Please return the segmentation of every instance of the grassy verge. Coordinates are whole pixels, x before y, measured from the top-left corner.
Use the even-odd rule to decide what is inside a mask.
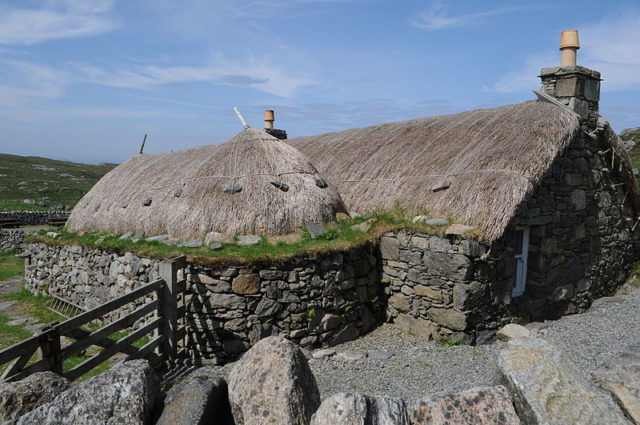
[[[442,235],[447,226],[434,227],[421,223],[412,223],[403,210],[397,208],[393,210],[378,212],[339,223],[327,223],[328,231],[314,239],[307,232],[303,230],[301,241],[289,244],[283,243],[269,243],[267,237],[263,235],[261,244],[249,246],[240,246],[233,244],[224,245],[222,249],[212,250],[205,246],[197,248],[190,248],[167,245],[160,242],[142,239],[136,242],[118,239],[120,235],[91,232],[85,233],[74,233],[61,230],[56,238],[48,237],[44,231],[29,237],[28,241],[40,242],[52,245],[78,245],[120,253],[131,252],[140,256],[155,258],[168,258],[186,254],[189,261],[205,265],[216,266],[235,263],[281,262],[296,256],[329,252],[341,251],[360,246],[378,239],[383,233],[403,230]],[[352,227],[366,221],[372,224],[366,233]],[[478,236],[471,232],[470,237]],[[454,220],[449,219],[450,224]]]
[[[47,323],[65,321],[64,317],[48,309],[46,304],[50,301],[50,297],[33,294],[25,289],[16,292],[4,294],[0,294],[0,302],[9,301],[17,301],[13,307],[14,311],[37,320],[37,323]],[[6,323],[12,319],[0,314],[0,350],[20,342],[33,336],[33,334],[23,326],[11,326]],[[78,355],[66,359],[63,363],[63,371],[67,372],[91,357],[96,351],[89,350],[86,354]],[[111,362],[107,360],[80,377],[77,381],[82,381],[102,373],[109,368]],[[117,341],[129,335],[129,331],[120,331],[111,335],[109,339]],[[144,337],[132,344],[138,348],[143,346],[150,341],[150,337]],[[90,332],[98,330],[101,326],[92,324],[84,328]],[[0,366],[0,374],[9,365],[8,364]],[[71,343],[75,340],[67,338],[67,343]],[[35,355],[29,363],[36,361]]]
[[[24,271],[24,259],[15,257],[14,252],[0,252],[0,281],[14,277],[23,275]]]

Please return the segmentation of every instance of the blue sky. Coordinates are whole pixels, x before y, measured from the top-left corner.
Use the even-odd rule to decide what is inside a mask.
[[[559,65],[558,37],[562,29],[579,29],[582,46],[577,63],[603,72],[601,111],[617,129],[640,126],[640,1],[469,1],[355,0],[78,0],[0,1],[0,152],[89,162],[122,161],[136,153],[144,133],[149,133],[146,152],[152,153],[222,142],[242,129],[231,108],[237,105],[251,126],[262,127],[262,109],[276,109],[276,127],[286,129],[291,137],[520,102],[534,98],[530,90],[539,88],[539,68]]]

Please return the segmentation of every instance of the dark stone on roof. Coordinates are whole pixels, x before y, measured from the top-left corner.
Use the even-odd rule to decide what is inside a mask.
[[[228,194],[233,194],[242,191],[242,185],[238,184],[227,184],[223,185],[223,191]]]
[[[287,184],[277,181],[272,181],[271,184],[277,188],[283,191],[283,192],[287,192],[289,190],[289,186]]]

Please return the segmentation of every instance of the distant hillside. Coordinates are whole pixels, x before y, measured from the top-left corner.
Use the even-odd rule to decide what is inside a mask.
[[[104,175],[118,164],[108,164],[93,165],[55,160],[38,157],[28,157],[4,154],[0,154],[0,210],[27,209],[47,209],[61,205],[71,207]]]
[[[621,139],[625,141],[632,141],[636,143],[635,147],[630,151],[630,154],[634,169],[635,168],[640,168],[640,127],[635,127],[637,128],[632,128],[623,130],[620,134]]]

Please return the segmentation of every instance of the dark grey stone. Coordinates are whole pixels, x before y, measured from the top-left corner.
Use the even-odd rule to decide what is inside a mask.
[[[0,383],[0,421],[6,421],[13,420],[40,406],[53,400],[56,396],[70,387],[71,383],[63,377],[52,372],[39,372],[17,382],[5,383]]]
[[[305,228],[309,234],[312,239],[316,238],[320,235],[328,232],[328,230],[323,224],[319,223],[313,223],[311,224],[307,224]]]
[[[216,376],[217,370],[212,367],[204,367],[196,370],[181,380],[168,392],[164,402],[162,413],[156,425],[205,425],[211,423],[213,417],[218,425],[233,425],[233,419],[228,399],[228,391],[226,382],[221,377]]]

